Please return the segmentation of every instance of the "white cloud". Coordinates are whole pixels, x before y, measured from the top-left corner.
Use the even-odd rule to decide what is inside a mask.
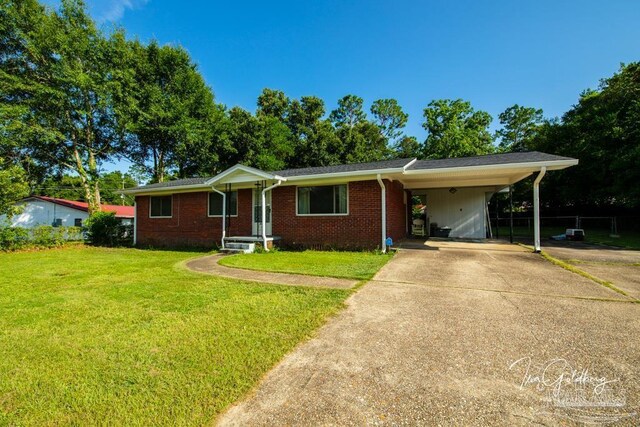
[[[99,21],[109,21],[114,22],[120,20],[126,11],[127,10],[138,9],[144,6],[150,0],[94,0],[89,2],[91,13]]]

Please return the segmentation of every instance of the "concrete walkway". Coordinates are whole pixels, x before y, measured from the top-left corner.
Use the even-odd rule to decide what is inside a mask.
[[[640,385],[638,374],[640,362],[640,305],[617,300],[617,294],[516,247],[456,243],[433,245],[425,249],[402,250],[368,283],[348,299],[347,308],[322,327],[315,337],[299,346],[266,375],[253,394],[227,411],[217,421],[224,426],[287,425],[576,425],[593,417],[607,417],[620,421],[615,425],[639,425]],[[537,382],[526,383],[525,378],[537,378],[543,368],[558,359],[567,361],[560,372],[588,369],[589,377],[612,379],[610,396],[625,396],[622,407],[561,407],[549,401],[550,388],[542,390]],[[574,385],[561,382],[562,392],[572,392]],[[578,384],[588,394],[595,384]]]
[[[217,263],[224,254],[216,254],[192,260],[186,263],[187,268],[197,272],[242,280],[252,281],[293,286],[302,286],[345,289],[354,287],[358,282],[357,280],[327,277],[323,277],[261,271],[234,268],[223,266]]]

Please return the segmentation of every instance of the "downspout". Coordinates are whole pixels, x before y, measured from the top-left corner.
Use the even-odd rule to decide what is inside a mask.
[[[263,189],[261,194],[262,222],[262,232],[263,248],[265,251],[269,251],[267,243],[266,226],[266,192],[271,190],[279,186],[282,181],[278,180],[275,184],[269,187]]]
[[[225,247],[226,227],[226,193],[223,192],[218,190],[215,187],[211,186],[212,190],[222,196],[222,234],[221,247],[224,251]]]
[[[136,246],[137,242],[137,202],[134,202],[134,209],[133,228],[133,246]]]
[[[381,188],[381,212],[382,210],[381,219],[381,224],[382,228],[381,235],[381,245],[382,253],[386,253],[386,189],[380,174],[377,174],[377,180]]]
[[[546,173],[546,168],[547,167],[543,166],[540,171],[533,184],[534,212],[534,252],[538,253],[541,252],[540,235],[540,226],[539,189],[539,185],[542,179]]]

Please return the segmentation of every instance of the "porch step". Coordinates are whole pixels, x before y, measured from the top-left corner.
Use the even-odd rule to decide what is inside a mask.
[[[221,252],[232,253],[253,253],[255,250],[255,243],[228,242],[225,245],[225,249],[222,249]]]

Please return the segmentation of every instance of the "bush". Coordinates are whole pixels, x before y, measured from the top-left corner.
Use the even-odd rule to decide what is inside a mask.
[[[120,220],[115,217],[115,213],[111,212],[97,212],[89,217],[86,222],[87,230],[86,238],[89,243],[99,246],[131,246],[133,235],[131,226],[121,224]]]
[[[11,251],[30,248],[48,248],[60,246],[69,241],[75,241],[82,240],[82,229],[79,227],[63,227],[39,226],[31,229],[20,227],[0,227],[0,250]]]
[[[19,227],[2,227],[0,230],[0,249],[9,251],[21,249],[30,246],[30,234],[28,229]]]

